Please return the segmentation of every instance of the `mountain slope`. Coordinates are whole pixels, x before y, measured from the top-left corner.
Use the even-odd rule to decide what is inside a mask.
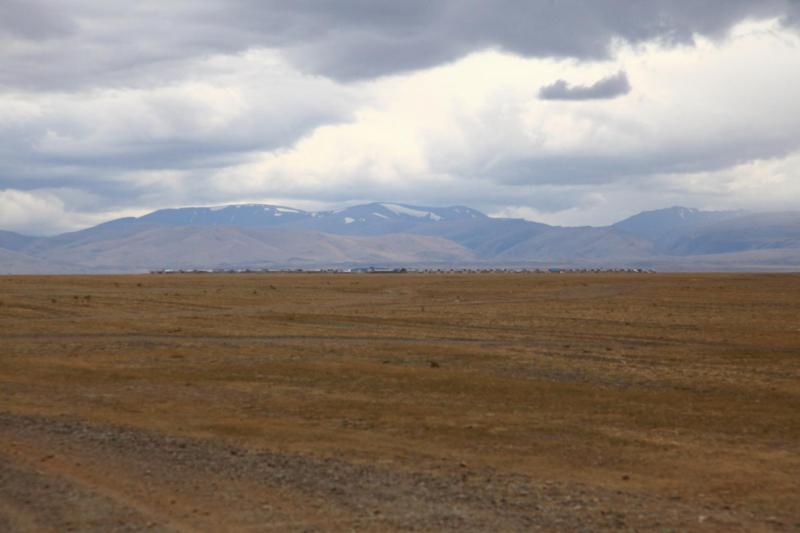
[[[54,262],[39,258],[34,257],[18,252],[0,248],[0,275],[11,274],[41,274],[64,273],[78,272],[80,268],[73,265],[66,264],[60,261]]]
[[[711,223],[741,216],[742,212],[730,211],[702,211],[697,209],[677,206],[668,208],[643,212],[623,220],[610,227],[653,242],[659,241],[669,235]]]
[[[95,239],[78,238],[61,243],[39,252],[41,259],[75,262],[95,271],[137,271],[160,268],[212,268],[216,267],[313,265],[357,263],[413,263],[423,261],[443,261],[456,262],[473,260],[474,256],[466,249],[450,241],[436,237],[407,235],[399,235],[388,238],[329,235],[316,232],[289,231],[273,228],[245,228],[233,226],[190,226],[139,224],[127,228],[117,236],[108,235]]]
[[[515,245],[497,255],[497,259],[520,261],[563,260],[579,260],[646,257],[652,253],[652,243],[644,239],[611,228],[575,227],[573,228],[553,228]]]
[[[666,251],[673,255],[705,255],[765,249],[787,249],[800,248],[800,212],[784,212],[749,215],[701,226],[687,232],[670,244]]]
[[[370,235],[404,232],[421,225],[459,220],[489,219],[484,213],[462,206],[440,208],[415,206],[393,203],[372,203],[331,211],[310,212],[283,206],[256,204],[246,204],[212,207],[193,207],[159,210],[135,219],[127,219],[129,223],[140,223],[166,225],[217,226],[223,225],[256,228],[278,227],[309,230],[339,234]]]
[[[13,232],[0,230],[0,249],[15,251],[23,249],[39,238],[24,235]]]
[[[481,262],[494,266],[523,263],[557,261],[563,264],[610,266],[650,265],[675,270],[698,268],[740,269],[745,264],[761,270],[770,268],[791,269],[800,249],[800,212],[749,215],[733,212],[708,212],[678,207],[641,213],[608,227],[555,227],[520,219],[498,219],[463,206],[436,208],[384,202],[354,206],[334,211],[309,212],[287,207],[255,204],[159,210],[139,218],[118,219],[87,229],[51,237],[29,237],[11,232],[0,232],[0,272],[110,272],[139,271],[158,268],[281,267],[369,264],[460,264]]]
[[[473,251],[479,258],[492,258],[522,242],[554,229],[550,226],[521,219],[497,219],[486,217],[481,219],[457,220],[418,226],[411,230],[417,233],[443,237],[458,243]]]
[[[139,222],[151,224],[176,225],[194,225],[205,226],[232,225],[244,227],[272,227],[311,218],[313,214],[300,210],[282,206],[255,204],[240,204],[235,205],[212,207],[194,207],[159,210],[136,219]]]
[[[325,211],[311,214],[311,218],[290,225],[293,227],[343,235],[379,235],[405,233],[437,234],[436,228],[454,223],[491,220],[486,215],[468,207],[458,206],[440,208],[415,206],[392,203],[371,203],[333,211]]]

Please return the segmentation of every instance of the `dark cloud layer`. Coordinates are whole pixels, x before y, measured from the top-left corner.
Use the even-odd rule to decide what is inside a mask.
[[[434,3],[426,0],[341,0],[333,3],[304,0],[209,0],[202,2],[145,0],[111,6],[107,2],[87,0],[1,0],[0,7],[0,31],[24,42],[1,53],[0,85],[44,90],[130,83],[145,84],[160,79],[160,75],[180,67],[179,62],[211,55],[234,53],[256,47],[277,48],[303,70],[342,80],[362,79],[427,67],[456,59],[471,52],[492,47],[526,56],[606,59],[615,40],[639,43],[656,39],[666,43],[691,44],[696,34],[720,38],[735,23],[747,18],[782,17],[788,24],[797,22],[800,6],[796,0],[558,0],[442,0]],[[44,37],[61,43],[57,46],[42,46]]]
[[[47,5],[36,0],[3,0],[0,4],[0,39],[3,35],[26,39],[51,39],[68,35],[76,29],[69,17],[65,17],[57,10],[49,9]]]
[[[624,70],[614,75],[602,79],[588,86],[581,85],[571,86],[564,80],[560,79],[550,85],[541,88],[539,92],[539,98],[547,100],[579,100],[610,99],[627,94],[632,89]]]
[[[443,0],[435,3],[423,0],[392,1],[348,0],[337,2],[239,0],[231,14],[230,22],[237,25],[246,20],[251,37],[270,46],[284,48],[299,66],[338,79],[365,78],[435,65],[485,47],[495,47],[526,56],[598,59],[607,57],[615,38],[635,44],[656,39],[669,43],[691,44],[695,34],[721,38],[732,25],[748,17],[796,17],[800,8],[795,0],[599,0]]]

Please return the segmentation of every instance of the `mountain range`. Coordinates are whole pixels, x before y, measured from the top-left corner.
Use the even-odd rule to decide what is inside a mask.
[[[84,230],[48,237],[36,237],[0,230],[0,273],[136,272],[164,268],[263,268],[371,265],[448,266],[503,266],[544,265],[582,267],[639,267],[666,270],[800,270],[800,212],[760,213],[709,211],[678,207],[643,212],[607,227],[558,227],[521,219],[490,217],[468,206],[423,207],[394,203],[372,203],[331,211],[310,212],[283,206],[252,204],[162,209],[137,218],[116,219]]]

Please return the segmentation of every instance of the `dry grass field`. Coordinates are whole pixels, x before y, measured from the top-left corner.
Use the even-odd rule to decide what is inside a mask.
[[[519,530],[800,531],[800,275],[499,274],[389,275],[262,274],[0,278],[0,531],[254,531]]]

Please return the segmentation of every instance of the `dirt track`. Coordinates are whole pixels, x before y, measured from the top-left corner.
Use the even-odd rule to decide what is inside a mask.
[[[698,530],[785,531],[800,529],[800,275],[553,275],[345,276],[315,275],[197,276],[16,277],[0,279],[0,531],[264,530]]]

